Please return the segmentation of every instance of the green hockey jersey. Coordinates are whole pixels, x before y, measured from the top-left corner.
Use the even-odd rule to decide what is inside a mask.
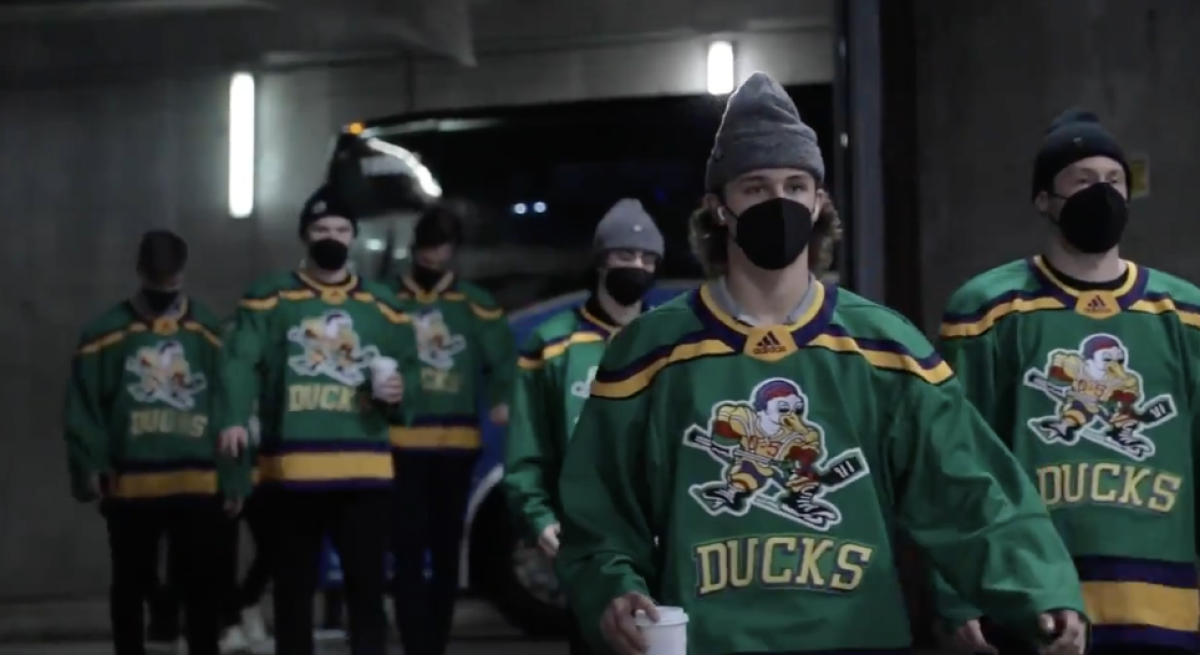
[[[433,450],[476,450],[482,445],[479,423],[480,382],[485,402],[491,407],[509,402],[515,364],[514,340],[506,316],[487,292],[448,273],[433,289],[423,290],[406,274],[393,282],[395,296],[411,318],[416,337],[422,402],[409,425],[392,427],[391,441],[394,448]]]
[[[626,592],[642,591],[661,604],[681,606],[688,612],[689,655],[771,652],[814,653],[909,648],[911,637],[895,560],[894,531],[907,530],[954,586],[1004,624],[1034,635],[1038,613],[1055,608],[1082,609],[1077,576],[1032,483],[970,404],[950,370],[916,328],[893,312],[845,291],[813,281],[815,300],[794,324],[752,328],[719,306],[709,284],[636,319],[613,339],[605,353],[573,437],[559,483],[564,520],[559,564],[572,605],[586,631],[597,624],[608,601]]]
[[[1040,257],[1009,263],[974,278],[952,296],[941,329],[943,353],[962,381],[970,398],[1034,479],[1077,566],[1097,645],[1154,645],[1199,650],[1200,596],[1197,591],[1195,521],[1196,396],[1200,386],[1200,288],[1169,275],[1128,263],[1125,277],[1107,288],[1074,289]],[[981,614],[940,585],[942,615],[958,623]]]
[[[65,402],[65,428],[73,492],[79,501],[93,500],[88,481],[95,475],[109,476],[109,496],[116,499],[135,499],[214,495],[230,479],[224,465],[219,477],[215,457],[215,437],[218,426],[217,364],[221,342],[217,320],[200,304],[183,297],[171,313],[153,319],[138,312],[132,301],[121,302],[85,328],[74,359]]]
[[[388,423],[420,402],[414,342],[410,321],[385,288],[353,275],[338,285],[324,285],[299,271],[272,275],[254,285],[241,301],[235,326],[224,352],[222,371],[228,413],[224,426],[248,426],[256,397],[262,438],[256,462],[261,483],[297,488],[363,487],[389,484],[394,474],[388,443]],[[396,359],[405,385],[403,412],[382,405],[372,397],[370,364],[379,355]]]
[[[505,487],[512,514],[529,540],[535,541],[545,528],[558,522],[557,483],[567,445],[608,341],[618,328],[610,322],[603,320],[589,304],[554,315],[534,330],[519,352],[517,377],[506,444]]]

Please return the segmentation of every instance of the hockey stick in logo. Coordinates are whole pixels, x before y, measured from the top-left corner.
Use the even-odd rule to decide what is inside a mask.
[[[1043,392],[1058,400],[1064,400],[1067,394],[1067,389],[1053,384],[1049,378],[1039,371],[1031,370],[1026,375],[1024,380],[1025,384],[1035,389]]]
[[[1170,395],[1163,394],[1134,407],[1133,417],[1137,419],[1141,428],[1151,428],[1175,416],[1177,412],[1173,399]],[[1060,401],[1067,399],[1069,388],[1053,384],[1044,374],[1035,370],[1027,373],[1024,379],[1026,385],[1043,392]]]
[[[867,473],[868,467],[859,449],[852,449],[830,460],[820,467],[816,468],[818,481],[830,490],[834,490],[852,482]],[[711,452],[729,460],[738,459],[746,460],[765,467],[779,469],[782,463],[769,457],[743,449],[737,446],[726,446],[716,443],[700,428],[694,427],[684,434],[685,443],[693,447]]]

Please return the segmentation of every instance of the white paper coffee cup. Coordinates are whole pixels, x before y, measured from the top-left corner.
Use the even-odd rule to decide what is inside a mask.
[[[379,356],[371,360],[370,367],[372,378],[372,385],[375,395],[379,396],[378,389],[380,384],[392,378],[398,372],[398,362],[394,359],[389,357]]]
[[[656,608],[660,619],[656,622],[650,619],[644,612],[640,611],[635,615],[635,621],[647,641],[648,649],[645,655],[687,655],[687,638],[688,616],[682,608],[669,606],[660,606]]]

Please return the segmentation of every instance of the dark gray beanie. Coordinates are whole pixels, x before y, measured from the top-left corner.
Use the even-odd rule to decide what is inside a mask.
[[[597,225],[594,237],[594,250],[597,254],[612,250],[624,249],[641,251],[653,253],[661,257],[664,253],[664,239],[651,216],[647,213],[640,201],[633,199],[622,199],[613,205]]]
[[[730,95],[708,162],[705,183],[708,191],[719,192],[727,183],[751,171],[774,168],[800,169],[811,173],[819,183],[823,181],[825,168],[815,132],[801,120],[797,109],[785,90],[765,73],[755,72]]]

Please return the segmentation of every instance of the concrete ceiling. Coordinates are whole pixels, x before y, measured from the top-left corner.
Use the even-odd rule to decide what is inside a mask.
[[[190,69],[263,65],[277,59],[279,52],[314,60],[343,58],[349,53],[417,52],[451,58],[467,65],[475,63],[468,5],[471,0],[0,0],[0,75],[6,78],[53,79],[118,70],[172,73]]]

